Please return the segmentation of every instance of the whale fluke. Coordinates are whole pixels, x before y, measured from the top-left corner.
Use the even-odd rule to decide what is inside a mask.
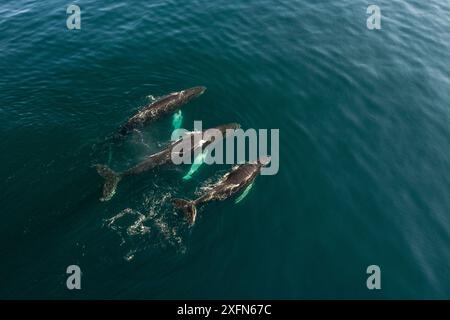
[[[102,201],[107,201],[111,199],[115,193],[118,184],[121,179],[121,175],[115,172],[105,165],[95,165],[96,169],[100,176],[102,176],[105,180],[105,182],[103,188],[103,197],[99,199]]]
[[[192,226],[195,222],[197,211],[197,209],[194,201],[190,201],[182,199],[175,199],[174,198],[173,203],[176,208],[181,209],[184,213],[189,224]]]

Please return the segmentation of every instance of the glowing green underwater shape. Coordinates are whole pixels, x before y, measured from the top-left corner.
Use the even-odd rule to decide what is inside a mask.
[[[179,129],[180,129],[182,124],[183,118],[182,111],[180,110],[174,114],[173,117],[172,123],[174,130]]]
[[[235,204],[237,204],[243,200],[249,193],[253,186],[253,181],[242,193],[235,201]]]
[[[193,174],[199,169],[204,162],[205,159],[207,155],[207,151],[204,151],[204,152],[197,155],[194,160],[193,164],[192,164],[190,169],[186,175],[181,179],[186,180],[187,180],[191,179]]]

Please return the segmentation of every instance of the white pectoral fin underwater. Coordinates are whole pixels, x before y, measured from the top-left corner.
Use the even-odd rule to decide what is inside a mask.
[[[193,164],[191,166],[189,171],[188,172],[182,179],[186,181],[191,179],[193,174],[202,166],[207,155],[207,151],[203,151],[205,152],[201,153],[195,157]]]
[[[235,204],[237,204],[241,202],[249,193],[251,190],[253,186],[254,182],[253,182],[248,186],[246,188],[239,197],[235,200]]]
[[[172,124],[174,130],[180,129],[183,121],[183,118],[182,111],[180,110],[173,115]]]

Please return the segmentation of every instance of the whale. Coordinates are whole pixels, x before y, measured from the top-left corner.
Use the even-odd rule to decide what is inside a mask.
[[[149,104],[140,109],[140,110],[127,120],[127,122],[120,127],[117,133],[116,137],[123,137],[136,129],[142,128],[149,123],[178,110],[183,105],[204,93],[207,88],[203,86],[192,87],[178,92],[174,92],[164,96]]]
[[[246,190],[255,180],[260,173],[262,167],[266,166],[270,161],[270,157],[261,157],[255,161],[235,166],[213,185],[209,187],[207,191],[194,200],[189,200],[177,198],[173,199],[173,206],[178,210],[182,210],[184,213],[188,223],[191,227],[195,223],[197,214],[197,208],[200,206],[212,201],[223,201],[242,191]]]
[[[200,148],[205,148],[214,142],[217,142],[215,136],[210,136],[203,140],[206,131],[194,131],[192,132],[187,132],[179,139],[170,143],[162,150],[149,156],[143,161],[136,165],[122,172],[116,172],[109,168],[108,166],[99,164],[94,165],[99,175],[105,179],[102,196],[99,201],[107,201],[111,199],[116,192],[117,186],[122,179],[126,177],[140,174],[162,165],[168,164],[172,162],[172,153],[174,149],[181,150],[178,154],[182,156],[182,152],[193,153]],[[221,137],[226,137],[234,132],[234,130],[239,129],[240,125],[237,123],[229,123],[213,128],[219,130],[221,133]]]

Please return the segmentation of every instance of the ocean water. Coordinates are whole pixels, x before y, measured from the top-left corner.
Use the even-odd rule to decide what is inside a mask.
[[[330,299],[450,298],[450,193],[450,4],[446,1],[376,1],[382,13],[381,30],[367,29],[367,1],[248,0],[128,1],[43,1],[3,0],[0,6],[0,299],[37,298],[171,299],[175,298]],[[101,162],[121,171],[156,151],[170,138],[172,120],[169,116],[130,136],[121,146],[110,145],[104,140],[153,95],[158,96],[200,84],[208,91],[183,109],[183,126],[190,129],[196,119],[209,127],[236,120],[245,128],[280,129],[280,170],[276,176],[259,176],[247,197],[236,205],[232,200],[212,204],[201,209],[195,227],[189,229],[180,215],[174,212],[170,202],[173,197],[192,197],[226,171],[230,166],[204,166],[188,181],[181,180],[190,167],[182,166],[161,168],[120,183],[117,195],[110,202],[100,202],[102,180],[91,166]],[[74,264],[82,268],[81,290],[66,289],[66,267]],[[81,7],[81,30],[66,29],[67,8],[72,3]],[[381,270],[381,290],[367,290],[367,266],[378,265]]]

